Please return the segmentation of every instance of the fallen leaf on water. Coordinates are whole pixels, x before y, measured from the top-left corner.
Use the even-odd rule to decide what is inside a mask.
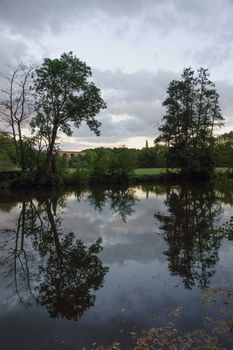
[[[134,337],[138,336],[137,335],[135,332],[130,332],[130,334]]]
[[[172,309],[169,313],[170,316],[178,317],[181,316],[182,308],[183,307],[179,307]]]

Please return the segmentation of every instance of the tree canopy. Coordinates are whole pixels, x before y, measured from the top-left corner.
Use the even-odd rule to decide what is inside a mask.
[[[38,130],[39,134],[43,135],[44,139],[47,144],[47,151],[45,169],[45,175],[54,176],[53,161],[53,155],[56,148],[56,142],[59,136],[59,132],[62,132],[69,136],[72,135],[72,125],[78,129],[84,120],[88,126],[97,135],[101,134],[99,130],[101,123],[95,119],[96,114],[102,109],[106,108],[106,104],[101,97],[101,92],[90,79],[92,75],[91,68],[81,61],[71,52],[62,54],[59,59],[44,59],[42,66],[37,69],[34,81],[35,86],[36,100],[35,109],[36,115],[32,122],[32,127]]]
[[[214,128],[222,125],[223,118],[221,114],[219,103],[219,96],[216,91],[214,83],[209,80],[209,74],[208,69],[200,68],[197,70],[197,74],[190,68],[185,68],[180,80],[174,80],[170,82],[167,92],[168,96],[163,103],[166,111],[163,117],[163,122],[159,129],[161,133],[159,140],[164,141],[169,144],[168,157],[168,162],[170,167],[174,166],[179,167],[184,175],[201,175],[210,176],[214,167],[212,150],[213,146],[213,136]]]

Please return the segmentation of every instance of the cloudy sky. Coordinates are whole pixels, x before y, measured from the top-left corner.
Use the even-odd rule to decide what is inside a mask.
[[[44,57],[59,57],[64,51],[72,51],[92,68],[94,81],[101,89],[108,106],[107,110],[97,116],[102,123],[101,136],[97,138],[84,126],[74,132],[72,138],[62,137],[61,148],[75,150],[99,146],[116,146],[124,144],[130,147],[143,147],[147,138],[151,147],[164,111],[161,104],[165,97],[168,84],[173,78],[178,78],[184,67],[190,66],[195,69],[201,66],[208,68],[219,92],[222,112],[226,119],[225,127],[221,132],[230,130],[233,125],[233,0],[89,0],[0,0],[0,70],[4,71],[8,63],[15,64],[19,62],[40,63]]]

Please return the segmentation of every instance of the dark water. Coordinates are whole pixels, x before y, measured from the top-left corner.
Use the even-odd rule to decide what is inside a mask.
[[[4,350],[22,349],[29,350],[78,349],[91,347],[93,343],[109,345],[116,341],[120,342],[123,349],[133,347],[136,336],[141,336],[143,330],[153,327],[164,326],[172,322],[182,332],[204,329],[210,332],[211,327],[206,321],[206,317],[210,317],[217,321],[223,317],[218,311],[225,306],[229,312],[232,308],[230,294],[221,293],[220,298],[214,302],[202,302],[206,297],[207,289],[233,287],[233,246],[231,229],[226,230],[224,224],[231,219],[233,200],[229,189],[210,186],[164,186],[152,186],[132,188],[116,188],[84,190],[77,189],[66,191],[40,191],[31,193],[26,191],[0,192],[0,348]],[[230,349],[226,340],[232,330],[228,330],[228,334],[218,333],[219,339]],[[224,319],[232,320],[232,314],[227,313]]]

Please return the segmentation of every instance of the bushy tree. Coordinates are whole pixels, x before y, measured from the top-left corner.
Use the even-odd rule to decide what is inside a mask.
[[[213,132],[215,127],[222,125],[223,118],[220,111],[219,102],[219,96],[216,91],[214,83],[209,80],[209,73],[207,69],[202,68],[198,69],[197,74],[190,68],[185,68],[180,80],[173,80],[169,85],[167,92],[168,95],[163,104],[166,109],[162,124],[159,129],[161,133],[158,139],[165,142],[169,145],[168,156],[168,167],[180,167],[182,174],[186,176],[191,176],[195,175],[202,176],[210,176],[213,171],[214,166],[213,157]]]
[[[135,167],[135,160],[132,154],[131,150],[124,146],[123,147],[111,149],[107,149],[101,148],[102,149],[97,149],[95,153],[95,157],[93,157],[93,162],[91,166],[91,180],[95,182],[96,181],[103,181],[107,180],[111,182],[118,183],[124,183],[128,182],[129,177]]]
[[[140,151],[138,157],[138,166],[141,168],[151,168],[156,167],[157,163],[156,165],[157,156],[155,150],[155,148],[153,147],[149,148],[148,146],[144,148],[143,147]]]
[[[227,167],[231,169],[233,168],[233,131],[232,131],[228,133],[225,133],[215,138],[214,155],[215,161],[217,166],[222,167]]]
[[[101,109],[106,108],[106,104],[101,97],[100,91],[90,79],[92,75],[91,68],[81,61],[71,52],[62,54],[59,59],[53,59],[45,58],[41,67],[36,70],[35,84],[36,102],[35,110],[36,115],[32,122],[33,129],[38,130],[39,134],[43,136],[47,143],[46,160],[44,167],[44,173],[47,179],[53,179],[56,172],[53,165],[54,154],[56,147],[56,143],[60,133],[62,132],[69,136],[72,135],[72,125],[78,129],[84,120],[89,128],[98,136],[100,132],[99,129],[101,124],[95,118]]]
[[[2,133],[4,132],[0,133],[0,150],[1,148],[0,156],[0,169],[1,171],[13,169],[16,167],[17,163],[17,158],[16,151],[14,146],[14,142],[13,140],[8,133]]]

